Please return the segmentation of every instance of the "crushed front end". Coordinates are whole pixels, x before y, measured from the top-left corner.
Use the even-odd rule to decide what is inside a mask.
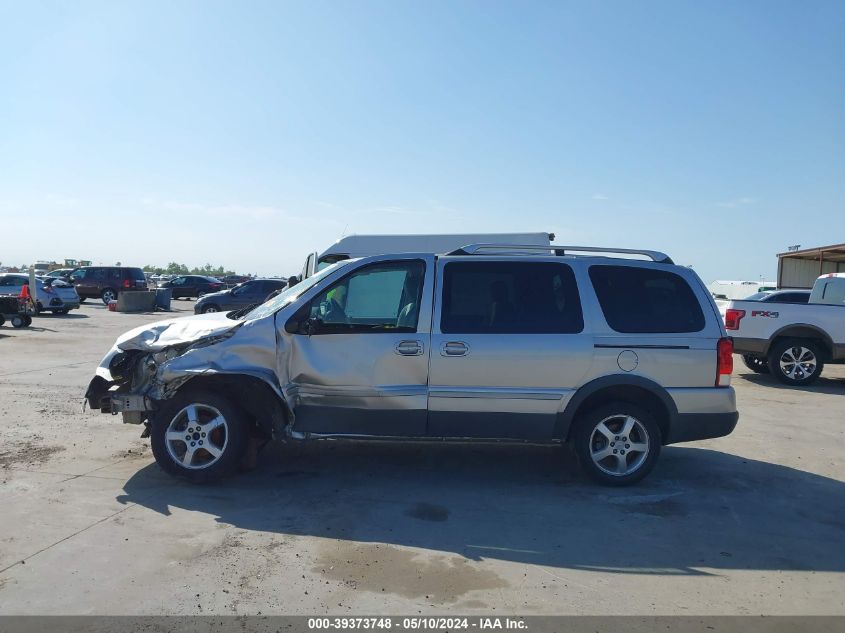
[[[199,374],[220,371],[219,352],[216,360],[201,351],[233,337],[243,324],[221,314],[211,317],[189,317],[164,321],[132,330],[121,337],[101,362],[84,395],[90,409],[115,415],[122,414],[124,423],[140,424],[148,420],[160,402],[170,397],[189,379]],[[189,355],[190,359],[179,367],[172,367],[172,361],[184,358]]]

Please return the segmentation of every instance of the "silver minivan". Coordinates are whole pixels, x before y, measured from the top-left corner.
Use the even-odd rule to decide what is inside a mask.
[[[585,472],[600,482],[620,486],[638,481],[652,469],[663,445],[728,435],[737,423],[735,395],[730,383],[733,347],[711,296],[697,275],[658,252],[584,247],[479,244],[442,255],[411,253],[375,256],[338,262],[250,311],[184,317],[137,328],[121,337],[99,366],[86,395],[91,408],[122,414],[124,422],[143,424],[157,461],[165,471],[197,482],[233,472],[252,448],[271,438],[291,440],[338,438],[493,440],[535,443],[572,443]],[[512,254],[515,246],[536,254]]]

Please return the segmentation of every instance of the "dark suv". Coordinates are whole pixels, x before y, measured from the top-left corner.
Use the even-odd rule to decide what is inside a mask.
[[[127,291],[148,290],[146,278],[141,268],[112,266],[88,266],[75,269],[68,277],[75,287],[82,303],[88,298],[99,298],[106,304],[117,299],[119,293]]]
[[[206,294],[218,292],[225,289],[225,284],[217,278],[199,275],[181,275],[163,283],[158,287],[171,289],[173,299],[184,298],[199,298]]]

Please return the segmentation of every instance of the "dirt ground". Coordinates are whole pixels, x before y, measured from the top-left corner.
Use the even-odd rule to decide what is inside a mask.
[[[666,448],[655,471],[638,487],[620,490],[594,486],[579,474],[570,455],[562,449],[513,446],[414,445],[317,443],[270,447],[261,454],[257,470],[216,485],[194,486],[172,479],[156,468],[139,427],[121,424],[120,418],[82,410],[82,395],[97,363],[122,331],[163,316],[118,314],[90,302],[67,317],[40,316],[27,331],[0,327],[0,614],[473,614],[845,614],[845,366],[829,366],[818,384],[804,389],[784,387],[737,364],[734,378],[741,416],[736,432],[727,438]],[[175,306],[188,315],[193,302],[176,301]]]

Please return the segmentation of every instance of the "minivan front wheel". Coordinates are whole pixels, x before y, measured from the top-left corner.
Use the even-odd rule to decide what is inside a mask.
[[[655,419],[647,410],[628,402],[613,402],[592,410],[578,419],[574,431],[574,448],[580,464],[588,476],[601,483],[616,486],[630,485],[639,481],[651,471],[657,461],[662,443],[661,431]]]
[[[151,444],[153,455],[162,469],[171,474],[182,477],[194,482],[203,482],[218,479],[234,472],[243,456],[248,443],[248,434],[245,414],[227,398],[209,391],[194,389],[179,393],[170,400],[166,401],[153,417],[151,427]]]

